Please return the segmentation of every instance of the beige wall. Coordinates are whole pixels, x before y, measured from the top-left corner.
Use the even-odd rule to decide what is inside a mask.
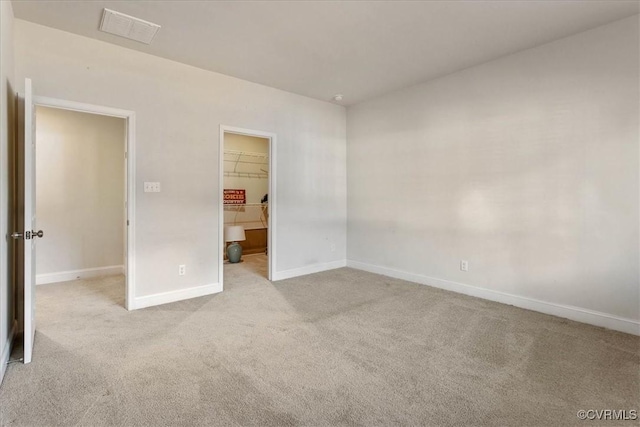
[[[574,306],[577,312],[593,311],[633,321],[640,319],[639,270],[639,18],[635,16],[372,100],[348,109],[348,259],[361,267],[382,266],[384,272],[400,272],[415,279],[454,289],[494,291],[494,298],[508,294],[558,305]],[[460,271],[461,259],[469,260],[469,272]]]
[[[263,178],[240,176],[224,176],[224,188],[231,189],[246,189],[247,204],[260,203],[264,195],[268,193],[269,178]],[[231,207],[226,207],[224,212],[225,224],[232,224],[243,225],[245,229],[266,228],[267,219],[263,212],[262,207],[247,206],[243,208]],[[224,149],[229,150],[269,154],[269,139],[260,138],[230,133],[226,133]],[[240,160],[255,162],[266,162],[267,165],[239,163],[235,169],[239,172],[249,172],[260,173],[262,169],[268,170],[268,156],[266,159],[244,156]],[[233,171],[235,166],[233,162],[225,161],[225,171]],[[224,160],[232,160],[238,157],[234,155],[226,155]]]
[[[346,114],[343,107],[278,90],[20,20],[15,20],[16,76],[32,78],[36,95],[132,110],[136,112],[136,274],[136,298],[157,295],[193,295],[190,290],[217,283],[222,236],[218,235],[219,124],[276,133],[278,141],[277,177],[278,195],[278,231],[276,277],[286,272],[294,273],[344,262],[346,255]],[[144,181],[159,181],[163,190],[159,193],[143,193],[142,186]],[[178,276],[179,264],[186,265],[187,275]]]
[[[44,230],[46,237],[38,241],[36,264],[37,275],[124,265],[124,204],[125,198],[124,175],[125,119],[37,106],[36,143],[36,205],[38,229]]]
[[[14,289],[10,274],[8,260],[9,240],[6,236],[12,232],[9,226],[8,200],[10,196],[9,181],[9,164],[8,160],[10,152],[9,148],[14,138],[14,101],[15,97],[14,74],[14,62],[13,29],[14,21],[11,3],[6,1],[0,1],[0,8],[0,237],[0,376],[1,382],[6,367],[5,363],[9,356],[11,333],[15,318],[14,307]]]

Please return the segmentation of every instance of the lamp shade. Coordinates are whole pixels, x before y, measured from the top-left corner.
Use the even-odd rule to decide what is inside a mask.
[[[243,225],[236,225],[232,226],[225,226],[225,242],[233,242],[242,241],[246,240],[245,231]]]

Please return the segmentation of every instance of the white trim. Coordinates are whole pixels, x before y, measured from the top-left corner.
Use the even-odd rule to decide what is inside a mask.
[[[219,260],[218,273],[218,282],[223,288],[224,278],[224,254],[225,250],[224,231],[224,204],[223,200],[224,186],[224,138],[225,126],[220,126],[219,133],[219,195],[218,200],[219,206],[218,237],[219,241],[218,242],[219,252],[218,256]]]
[[[339,260],[341,261],[336,261],[312,265],[299,268],[290,269],[285,271],[277,272],[273,280],[274,281],[282,280],[305,275],[341,268],[347,266],[346,260]]]
[[[36,148],[35,121],[35,109],[31,79],[25,77],[24,109],[21,108],[19,114],[24,114],[23,121],[23,138],[24,144],[23,167],[24,173],[22,174],[24,195],[23,199],[22,214],[24,220],[25,234],[27,229],[36,227],[36,212],[35,208],[36,188],[35,152]],[[23,279],[23,305],[24,309],[23,316],[23,363],[28,364],[32,360],[36,326],[35,287],[35,242],[32,238],[30,242],[25,239],[23,245],[24,256],[23,261],[24,270]]]
[[[224,179],[224,133],[230,133],[264,138],[269,140],[269,189],[268,193],[269,201],[269,213],[267,234],[268,258],[268,280],[276,280],[276,265],[277,245],[276,220],[277,216],[276,177],[277,135],[274,133],[235,127],[220,125],[219,146],[219,244],[220,251],[219,256],[219,273],[218,280],[222,287],[223,283],[224,249],[224,208],[223,201]]]
[[[127,129],[127,152],[126,156],[127,174],[127,228],[127,252],[125,261],[126,293],[126,310],[133,310],[132,303],[135,299],[136,260],[136,250],[135,252],[136,235],[135,231],[136,217],[136,119],[135,112],[131,112],[126,121]]]
[[[353,268],[438,288],[518,307],[601,327],[636,335],[640,335],[640,322],[632,319],[623,318],[605,313],[595,311],[567,305],[552,303],[535,299],[460,283],[397,270],[356,261],[348,260],[347,266]]]
[[[40,274],[36,276],[36,285],[40,285],[82,279],[106,276],[124,274],[124,265],[116,265],[112,266],[66,271],[52,273]]]
[[[17,331],[18,322],[14,320],[12,327],[7,338],[7,342],[2,351],[0,359],[0,386],[2,383],[3,379],[6,372],[14,341]]]
[[[179,301],[218,293],[222,291],[222,284],[217,283],[178,290],[155,294],[141,297],[137,297],[134,301],[134,305],[133,309],[138,309],[170,303]]]
[[[42,96],[34,96],[34,104],[44,106],[79,112],[86,112],[101,115],[124,118],[126,119],[135,113],[133,111],[110,107],[77,102],[68,100],[64,100]]]
[[[132,310],[135,296],[135,267],[136,263],[135,244],[135,223],[136,177],[135,172],[136,134],[135,127],[136,117],[134,111],[71,101],[39,96],[34,96],[34,104],[36,105],[88,113],[122,118],[126,120],[126,172],[127,188],[126,213],[129,224],[126,228],[126,235],[127,255],[125,261],[126,290],[125,305],[128,310]]]

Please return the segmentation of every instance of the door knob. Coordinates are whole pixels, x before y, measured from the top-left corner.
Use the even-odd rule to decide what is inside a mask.
[[[44,234],[42,230],[38,230],[40,231],[27,231],[24,233],[15,232],[11,234],[11,237],[15,239],[19,239],[24,237],[25,240],[28,240],[33,239],[37,237],[42,238]]]

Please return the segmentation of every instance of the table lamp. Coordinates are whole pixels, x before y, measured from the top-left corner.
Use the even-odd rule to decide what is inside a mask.
[[[227,257],[230,263],[237,263],[241,261],[242,252],[242,248],[238,242],[246,240],[245,231],[243,225],[236,225],[232,226],[225,226],[225,242],[233,242],[228,245],[226,251]]]

